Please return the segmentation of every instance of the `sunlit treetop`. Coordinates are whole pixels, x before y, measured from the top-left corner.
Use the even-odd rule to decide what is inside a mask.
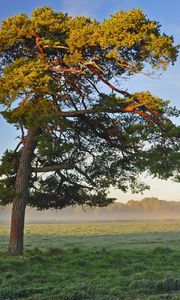
[[[113,15],[108,19],[100,23],[96,20],[92,20],[86,17],[71,17],[66,14],[54,12],[51,8],[43,7],[35,10],[32,14],[32,19],[24,14],[14,17],[10,17],[2,23],[2,27],[0,36],[1,40],[0,50],[5,51],[10,47],[24,44],[24,42],[34,38],[34,47],[36,47],[35,39],[38,35],[41,39],[40,43],[42,48],[48,50],[59,47],[60,51],[66,46],[65,62],[70,58],[76,63],[83,63],[88,59],[94,60],[99,59],[91,56],[100,54],[100,58],[114,58],[118,62],[118,58],[126,58],[128,62],[135,61],[149,62],[156,66],[165,66],[170,62],[174,62],[177,55],[177,50],[172,44],[173,38],[161,33],[159,24],[154,21],[150,21],[144,13],[139,9],[135,9],[128,11],[121,11]],[[25,57],[28,53],[23,53]]]
[[[63,94],[65,85],[63,80],[66,79],[66,89],[74,93],[79,97],[78,87],[81,83],[81,97],[83,87],[87,90],[89,95],[95,91],[94,83],[96,85],[98,81],[102,82],[110,88],[110,91],[117,92],[121,97],[118,102],[122,104],[122,98],[126,98],[126,104],[121,105],[121,111],[134,111],[150,120],[150,117],[145,112],[144,106],[157,108],[157,106],[164,106],[164,102],[148,94],[144,98],[145,92],[139,96],[139,100],[133,95],[113,85],[108,81],[122,75],[128,76],[141,72],[145,65],[149,64],[154,68],[166,69],[167,65],[175,62],[177,55],[177,49],[173,44],[173,38],[161,33],[159,23],[149,20],[145,14],[139,9],[135,9],[128,11],[120,11],[101,23],[96,20],[85,17],[72,17],[62,13],[56,13],[50,7],[37,8],[32,14],[32,18],[24,14],[10,18],[2,22],[0,33],[1,46],[0,44],[1,75],[0,80],[1,87],[0,96],[0,100],[9,110],[14,101],[21,98],[19,114],[21,114],[26,108],[29,112],[29,100],[40,99],[42,105],[42,97],[46,98],[53,95],[57,97],[59,93]],[[86,107],[92,108],[94,101],[87,102]],[[63,102],[65,110],[67,102]],[[101,91],[99,94],[101,100]],[[128,107],[128,103],[132,105]],[[143,113],[141,108],[143,105]]]

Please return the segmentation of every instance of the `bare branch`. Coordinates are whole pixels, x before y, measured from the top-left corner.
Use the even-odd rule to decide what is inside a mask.
[[[72,73],[76,73],[84,75],[86,75],[86,73],[81,70],[76,69],[64,68],[50,68],[51,71],[55,72],[59,72]]]
[[[59,112],[59,116],[71,117],[75,117],[77,116],[90,114],[95,113],[131,113],[138,114],[140,115],[149,121],[152,121],[156,123],[159,123],[158,120],[154,120],[153,117],[152,117],[146,113],[140,110],[136,109],[132,109],[132,108],[127,106],[126,108],[117,108],[113,109],[105,108],[97,108],[87,109],[75,111],[63,111]]]
[[[61,164],[59,165],[53,165],[41,167],[32,167],[32,172],[40,173],[47,172],[51,172],[59,170],[67,169],[71,169],[73,167],[69,164]]]
[[[52,46],[44,45],[43,47],[44,49],[48,48],[59,49],[63,49],[68,50],[69,48],[65,46],[60,45]]]

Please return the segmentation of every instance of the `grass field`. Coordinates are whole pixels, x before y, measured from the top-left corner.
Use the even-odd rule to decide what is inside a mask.
[[[174,221],[152,222],[143,222],[92,223],[82,224],[64,224],[30,225],[26,226],[25,245],[25,252],[23,256],[19,257],[8,257],[5,251],[7,247],[9,226],[0,226],[0,300],[18,299],[51,300],[92,300],[147,299],[151,300],[166,299],[180,299],[180,221]]]

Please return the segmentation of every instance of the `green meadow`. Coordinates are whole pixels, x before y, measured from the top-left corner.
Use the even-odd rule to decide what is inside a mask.
[[[25,251],[23,256],[15,257],[9,257],[6,253],[8,242],[9,227],[5,225],[0,225],[0,300],[30,299],[43,300],[90,300],[149,299],[180,299],[180,221],[144,221],[140,222],[134,221],[95,223],[67,224],[49,224],[27,225],[25,229]]]

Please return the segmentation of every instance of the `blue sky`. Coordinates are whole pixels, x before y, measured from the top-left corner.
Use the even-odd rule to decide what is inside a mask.
[[[29,14],[36,8],[44,5],[52,7],[58,11],[68,12],[71,15],[84,15],[101,20],[118,11],[119,10],[126,10],[139,7],[147,14],[149,18],[158,21],[162,26],[162,31],[170,35],[174,35],[175,44],[180,44],[180,20],[179,16],[180,8],[180,0],[150,0],[152,1],[144,0],[71,0],[18,0],[0,0],[0,21],[10,16],[16,15],[22,12]],[[180,87],[180,57],[174,67],[170,67],[159,79],[151,79],[140,75],[124,83],[124,88],[127,88],[129,91],[148,90],[153,94],[163,98],[164,99],[171,99],[171,105],[176,105],[180,110],[180,101],[179,97]],[[148,177],[144,180],[151,186],[151,190],[144,193],[144,195],[131,195],[130,193],[124,194],[119,191],[111,191],[112,196],[116,196],[119,200],[138,199],[147,196],[152,196],[168,200],[180,200],[180,184],[174,183],[170,181],[165,181],[154,179]],[[18,142],[16,138],[17,133],[13,127],[5,122],[0,115],[0,157],[6,148],[13,148]]]

